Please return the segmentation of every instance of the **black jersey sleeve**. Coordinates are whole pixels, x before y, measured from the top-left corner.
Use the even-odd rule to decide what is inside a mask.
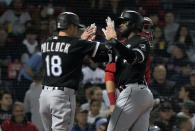
[[[101,43],[103,44],[100,44],[96,54],[93,58],[94,61],[99,62],[107,62],[110,63],[114,61],[112,60],[116,57],[114,57],[115,55],[113,51],[112,50],[107,48],[105,44],[106,43]]]
[[[121,56],[126,60],[127,60],[127,62],[132,64],[137,63],[142,63],[145,59],[149,53],[150,48],[149,45],[148,41],[144,39],[141,39],[137,45],[137,46],[133,48],[129,48],[125,46],[125,45],[121,43],[117,40],[115,39],[111,39],[111,43],[109,43],[119,54]]]
[[[107,44],[103,43],[97,42],[86,41],[84,40],[82,44],[82,54],[86,54],[92,57],[92,59],[96,62],[111,62],[113,57],[112,51],[105,46]]]
[[[86,55],[88,55],[92,57],[95,57],[96,54],[100,44],[99,42],[93,42],[85,40],[81,40],[80,39],[79,44],[81,48],[81,54]]]

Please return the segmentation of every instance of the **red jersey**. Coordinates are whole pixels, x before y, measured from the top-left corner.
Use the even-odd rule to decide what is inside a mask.
[[[1,127],[3,131],[38,131],[37,127],[31,122],[29,122],[29,121],[23,124],[24,125],[19,125],[14,122],[11,120],[7,120],[3,122],[1,126]]]

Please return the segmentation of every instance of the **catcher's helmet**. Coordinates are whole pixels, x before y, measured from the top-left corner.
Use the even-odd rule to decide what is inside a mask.
[[[77,14],[70,12],[62,12],[64,13],[60,13],[57,18],[57,27],[58,31],[60,29],[65,29],[69,26],[68,25],[72,24],[76,25],[81,28],[83,27],[80,25],[80,23],[79,16]]]
[[[124,11],[122,12],[120,17],[118,18],[119,22],[120,23],[127,22],[127,25],[128,29],[132,31],[137,30],[141,32],[143,28],[144,20],[140,13],[139,13],[135,11],[129,10]]]
[[[154,26],[153,28],[153,23],[151,19],[148,17],[144,17],[144,25],[143,30],[144,28],[143,32],[144,34],[148,39],[149,41],[153,41],[153,30]]]
[[[148,17],[144,17],[144,29],[149,30],[151,30],[153,28],[153,24],[152,20]]]

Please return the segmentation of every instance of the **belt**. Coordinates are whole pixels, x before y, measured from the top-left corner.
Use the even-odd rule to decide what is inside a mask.
[[[139,85],[147,85],[145,81],[138,81],[140,82],[131,83],[127,83],[129,84],[119,86],[119,91],[121,91],[125,89],[126,89],[127,85],[132,84],[136,84],[137,83]]]
[[[75,93],[74,89],[69,88],[65,87],[59,87],[45,86],[46,85],[42,86],[42,89],[45,90],[50,90],[48,91],[56,90],[60,90],[66,92],[67,92],[67,95],[69,92],[70,95]]]
[[[137,82],[138,84],[143,85],[147,85],[146,81],[145,80]]]

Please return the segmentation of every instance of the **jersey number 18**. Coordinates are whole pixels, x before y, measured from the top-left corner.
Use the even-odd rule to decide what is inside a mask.
[[[57,55],[51,56],[51,58],[48,54],[45,59],[46,63],[47,72],[47,76],[51,76],[51,74],[54,76],[60,76],[62,73],[62,69],[61,65],[62,63],[61,58]]]

